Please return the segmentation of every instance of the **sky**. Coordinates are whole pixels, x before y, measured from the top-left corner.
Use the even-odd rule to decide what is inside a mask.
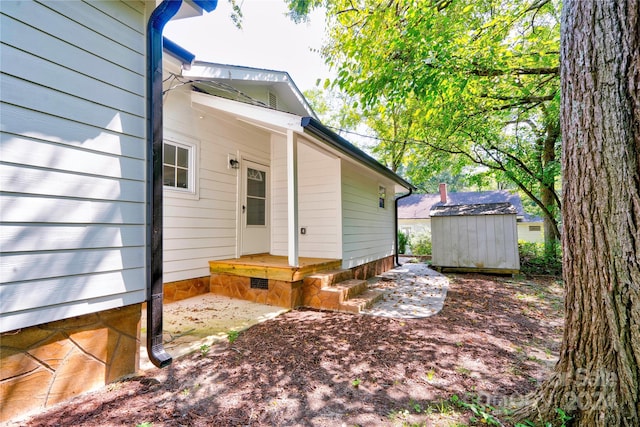
[[[243,18],[242,29],[237,29],[230,18],[231,10],[227,0],[219,0],[215,10],[200,17],[172,21],[165,26],[164,35],[197,56],[195,60],[233,65],[247,66],[288,72],[299,89],[303,91],[316,87],[316,80],[331,77],[331,73],[318,52],[311,51],[321,47],[325,28],[323,11],[315,11],[311,16],[310,23],[296,24],[286,16],[287,9],[284,0],[238,0],[238,4],[242,4]]]

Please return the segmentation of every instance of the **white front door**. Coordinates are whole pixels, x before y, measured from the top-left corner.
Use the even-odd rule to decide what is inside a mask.
[[[247,254],[268,253],[270,248],[269,201],[269,184],[270,174],[269,167],[245,160],[242,160],[242,183],[243,187],[240,199],[241,225],[241,255]]]

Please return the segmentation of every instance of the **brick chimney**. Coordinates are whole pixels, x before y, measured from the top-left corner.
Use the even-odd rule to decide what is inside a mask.
[[[446,183],[440,183],[439,185],[440,201],[444,204],[448,203],[447,202],[447,187]]]

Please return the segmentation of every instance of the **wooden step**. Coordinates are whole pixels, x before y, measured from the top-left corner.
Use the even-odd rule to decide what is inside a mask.
[[[366,290],[357,296],[341,303],[339,307],[338,306],[338,311],[342,311],[354,313],[359,313],[363,310],[371,307],[373,304],[381,299],[384,293],[379,290]]]

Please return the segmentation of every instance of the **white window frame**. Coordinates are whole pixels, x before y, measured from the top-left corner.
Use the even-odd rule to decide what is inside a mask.
[[[378,186],[376,200],[377,198],[377,205],[378,209],[382,209],[386,210],[388,205],[388,203],[387,186],[383,184],[379,183]],[[380,201],[384,199],[384,206],[380,206]],[[381,197],[381,195],[382,194],[385,196]],[[381,193],[381,189],[383,190]]]
[[[168,186],[163,184],[163,189],[171,194],[171,197],[175,196],[180,198],[195,199],[199,199],[199,189],[197,175],[198,169],[199,145],[195,140],[187,141],[187,138],[177,138],[170,136],[169,137],[165,136],[163,142],[163,156],[164,154],[164,144],[168,144],[189,150],[188,151],[189,159],[187,172],[188,176],[188,188],[183,188]],[[163,159],[163,170],[164,168],[164,157]]]

